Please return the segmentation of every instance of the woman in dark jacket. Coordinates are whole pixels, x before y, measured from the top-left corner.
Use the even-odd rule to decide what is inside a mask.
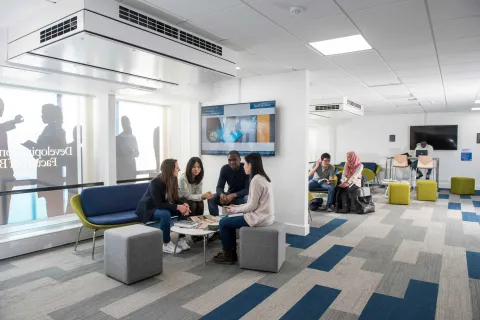
[[[146,223],[150,221],[160,221],[160,228],[163,233],[163,251],[167,253],[174,253],[175,249],[175,245],[171,241],[170,235],[171,217],[176,215],[179,220],[186,220],[191,211],[188,205],[179,199],[178,175],[180,168],[177,160],[173,159],[167,159],[162,162],[161,168],[161,172],[156,178],[152,179],[146,192],[140,201],[135,212],[142,222]],[[183,237],[178,241],[176,254],[183,250],[187,250],[190,248]]]

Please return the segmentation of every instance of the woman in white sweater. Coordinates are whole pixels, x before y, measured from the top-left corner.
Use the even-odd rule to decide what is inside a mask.
[[[236,229],[243,227],[259,227],[271,225],[274,221],[273,189],[269,178],[264,170],[261,155],[257,153],[250,153],[245,158],[245,166],[244,164],[245,173],[250,176],[250,186],[247,204],[226,207],[229,213],[242,213],[244,214],[232,217],[228,215],[220,220],[219,227],[223,250],[213,258],[214,262],[221,264],[233,264],[237,261],[236,246]]]
[[[204,171],[202,162],[200,158],[196,157],[192,157],[188,162],[185,172],[181,176],[179,180],[180,196],[186,200],[190,207],[191,212],[190,216],[203,215],[204,211],[204,205],[203,201],[211,199],[214,195],[210,192],[202,193],[202,182],[204,175]]]

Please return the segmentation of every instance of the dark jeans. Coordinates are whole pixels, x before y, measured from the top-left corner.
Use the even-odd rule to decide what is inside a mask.
[[[415,170],[418,175],[423,175],[423,173],[417,168],[418,164],[418,161],[414,161],[411,165],[412,169]],[[427,175],[429,175],[430,176],[432,172],[432,169],[427,169]]]
[[[191,211],[190,216],[196,216],[203,215],[204,213],[204,202],[202,201],[193,201],[189,200],[187,201],[186,201],[189,206]]]
[[[171,241],[170,234],[171,221],[172,215],[170,211],[166,210],[157,210],[159,209],[155,210],[153,215],[151,219],[153,221],[159,221],[160,223],[160,229],[162,230],[163,236],[163,241],[165,245]],[[177,217],[178,217],[178,220],[187,220],[188,216],[184,216],[178,211],[175,212],[177,213],[172,216]]]
[[[318,181],[314,180],[310,180],[309,183],[309,190],[312,191],[319,191],[315,189],[321,188],[327,191],[328,191],[327,206],[334,204],[335,196],[335,188],[331,183],[327,184],[324,182],[319,183]]]
[[[214,216],[218,216],[219,215],[219,211],[218,206],[221,206],[220,199],[220,194],[215,194],[213,198],[209,200],[208,201],[208,205],[209,213]],[[245,196],[243,197],[235,198],[230,204],[234,205],[238,205],[247,203],[248,197],[249,196]],[[229,195],[231,193],[224,193],[225,195]]]
[[[236,229],[240,229],[242,227],[248,227],[249,225],[245,220],[243,216],[238,216],[234,217],[225,217],[220,220],[219,225],[219,230],[222,243],[223,250],[236,250]]]

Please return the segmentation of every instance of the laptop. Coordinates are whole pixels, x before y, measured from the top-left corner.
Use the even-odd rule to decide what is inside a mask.
[[[428,154],[428,150],[416,150],[416,157],[423,156],[427,156]]]

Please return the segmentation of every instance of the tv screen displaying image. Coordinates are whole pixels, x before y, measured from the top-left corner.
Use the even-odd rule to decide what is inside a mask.
[[[457,150],[458,148],[457,144],[458,138],[458,125],[439,125],[435,126],[410,126],[410,149],[414,150],[419,142],[425,141],[432,146],[434,150]]]
[[[201,151],[202,155],[226,155],[229,151],[234,150],[238,151],[241,155],[245,155],[251,152],[257,152],[265,156],[275,156],[275,113],[276,101],[262,101],[264,102],[241,103],[237,104],[210,106],[206,106],[202,107],[201,142]]]

